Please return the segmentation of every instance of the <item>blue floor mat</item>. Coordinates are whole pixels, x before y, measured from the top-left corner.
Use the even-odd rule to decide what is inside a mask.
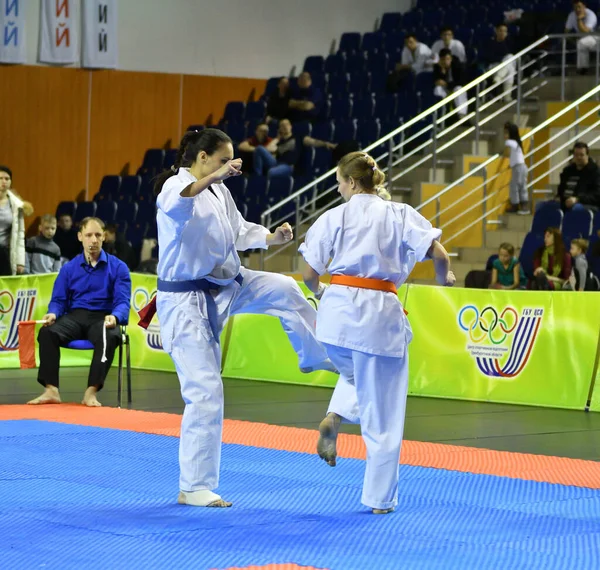
[[[395,514],[374,517],[359,503],[364,462],[343,458],[334,470],[313,455],[233,445],[224,445],[220,492],[235,503],[233,509],[198,509],[175,504],[178,489],[177,438],[33,420],[0,421],[0,567],[4,570],[43,569],[219,569],[289,563],[333,570],[408,569],[600,569],[600,491],[507,478],[409,466],[401,466],[400,505]]]

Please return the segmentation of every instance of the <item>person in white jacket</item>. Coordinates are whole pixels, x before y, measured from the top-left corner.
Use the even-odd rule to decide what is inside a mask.
[[[416,74],[426,71],[431,71],[434,61],[432,50],[426,44],[419,42],[414,34],[409,34],[405,39],[405,46],[403,49],[400,64],[396,66],[396,71],[411,70]]]
[[[24,213],[24,202],[10,190],[12,179],[12,172],[7,166],[0,166],[0,275],[19,275],[25,272],[25,236]]]
[[[298,356],[301,370],[308,371],[319,369],[335,370],[315,334],[316,313],[293,278],[283,275],[249,270],[242,267],[237,252],[289,242],[293,237],[291,225],[285,223],[272,233],[265,227],[246,221],[239,212],[223,179],[241,175],[242,160],[233,158],[232,140],[222,131],[210,128],[183,136],[173,168],[158,177],[156,184],[159,257],[156,304],[163,347],[175,364],[185,405],[181,428],[179,461],[180,465],[180,484],[179,503],[198,507],[227,507],[232,505],[214,492],[219,483],[224,400],[221,373],[220,335],[228,316],[241,313],[267,314],[279,318]]]
[[[445,48],[450,50],[452,56],[458,59],[464,65],[467,61],[466,52],[464,44],[459,40],[454,38],[454,30],[450,27],[444,27],[441,31],[440,39],[435,42],[431,48],[433,55],[436,60],[439,60],[440,51]]]
[[[593,11],[586,7],[586,3],[580,0],[573,1],[573,10],[569,15],[565,25],[565,30],[567,33],[572,32],[580,34],[589,34],[596,31],[597,25],[597,16]],[[598,36],[587,35],[577,40],[577,69],[579,73],[584,74],[589,69],[590,51],[595,50],[598,40]]]

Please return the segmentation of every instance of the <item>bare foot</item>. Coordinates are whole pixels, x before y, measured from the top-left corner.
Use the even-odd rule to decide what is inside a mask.
[[[97,388],[93,386],[87,388],[83,399],[81,403],[89,407],[100,407],[103,405],[96,399]]]
[[[207,490],[203,491],[199,491],[186,493],[182,491],[180,491],[177,502],[183,505],[217,508],[227,508],[232,506],[232,503],[224,500],[218,495],[210,491]]]
[[[373,514],[378,515],[388,514],[393,512],[394,510],[393,506],[392,508],[384,509],[372,509]]]
[[[321,422],[319,428],[320,435],[317,445],[317,450],[319,457],[326,461],[329,466],[336,466],[337,448],[336,448],[338,432],[341,421],[341,417],[337,414],[333,413],[329,413]]]
[[[36,398],[28,402],[29,405],[52,404],[60,404],[61,400],[59,392],[57,388],[53,386],[46,386],[43,394]]]

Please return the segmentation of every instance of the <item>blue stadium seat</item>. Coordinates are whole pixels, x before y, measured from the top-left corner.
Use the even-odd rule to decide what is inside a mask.
[[[309,56],[305,59],[303,67],[303,71],[308,72],[312,75],[316,73],[321,74],[325,72],[324,65],[324,60],[323,56],[317,55]]]
[[[560,203],[556,201],[547,201],[535,212],[530,232],[543,236],[547,228],[552,227],[561,228],[563,219],[563,213],[560,207]]]
[[[96,217],[100,218],[105,224],[111,223],[115,221],[117,212],[117,203],[112,200],[104,200],[97,203]]]
[[[593,228],[593,233],[597,238],[598,236],[598,232],[600,232],[600,210],[598,210],[594,215]]]
[[[396,113],[397,97],[393,94],[384,94],[382,95],[378,95],[375,99],[375,108],[374,115],[382,121],[387,121],[396,117]]]
[[[372,96],[367,96],[359,99],[355,99],[353,103],[352,114],[353,118],[360,120],[368,119],[372,119],[374,116],[374,100]]]
[[[311,147],[303,146],[301,151],[299,160],[296,166],[294,174],[301,173],[311,173],[313,169],[314,155],[315,148]]]
[[[137,200],[139,195],[139,191],[141,186],[141,176],[124,176],[122,180],[120,191],[118,198],[118,202],[129,202]]]
[[[360,147],[364,148],[380,139],[380,123],[375,119],[365,119],[367,120],[358,121],[357,126],[357,137]]]
[[[247,178],[244,176],[237,176],[229,178],[224,182],[231,194],[234,200],[243,200],[246,192],[247,182]]]
[[[170,149],[165,151],[165,155],[163,165],[163,169],[165,170],[170,169],[173,165],[175,161],[177,155],[178,149]]]
[[[135,202],[121,202],[119,206],[115,220],[117,223],[123,222],[127,222],[128,226],[131,226],[136,220],[137,213],[138,209],[138,204]]]
[[[221,121],[230,122],[241,122],[244,120],[245,110],[245,103],[241,101],[233,101],[227,103],[225,108],[223,117]]]
[[[248,121],[257,120],[261,121],[264,120],[266,113],[266,106],[264,101],[255,101],[247,103],[245,111],[245,120]]]
[[[324,121],[313,123],[311,136],[316,139],[327,141],[333,141],[333,125],[332,121],[328,120],[329,121]]]
[[[361,34],[356,32],[345,32],[341,37],[338,51],[348,54],[356,53],[360,50],[361,38]]]
[[[380,30],[384,32],[387,36],[391,33],[396,32],[399,30],[402,24],[402,13],[398,12],[388,12],[383,14],[380,24]]]
[[[370,74],[363,72],[355,72],[349,75],[349,79],[348,90],[352,96],[358,98],[366,94],[371,94],[370,85]]]
[[[267,184],[267,191],[268,203],[271,205],[276,203],[289,196],[292,192],[293,184],[293,180],[291,176],[278,176],[280,177],[269,178]]]
[[[246,188],[245,194],[249,202],[255,202],[262,196],[266,196],[267,178],[264,176],[253,175],[248,178],[248,182]]]
[[[163,167],[165,152],[163,149],[148,149],[145,153],[142,164],[137,173],[138,175],[149,174],[153,176],[161,172]]]
[[[142,242],[147,232],[148,224],[136,222],[128,224],[127,230],[125,232],[125,236],[127,241],[129,241],[133,249],[139,254],[140,248],[141,250]]]
[[[383,34],[380,32],[367,32],[362,36],[361,50],[365,52],[372,53],[379,53],[383,51]]]
[[[278,84],[281,78],[281,76],[277,77],[272,77],[268,79],[265,87],[265,91],[263,97],[266,98],[276,91],[278,86]]]
[[[314,160],[313,165],[315,176],[320,176],[332,168],[332,152],[328,149],[324,147],[320,147],[315,149],[315,156]]]
[[[156,205],[150,202],[146,201],[141,201],[137,203],[138,207],[136,218],[136,223],[149,224],[156,223]]]
[[[351,117],[352,111],[352,102],[351,97],[347,96],[345,97],[341,97],[333,101],[332,101],[330,110],[329,117],[334,120],[347,119]]]
[[[157,225],[156,220],[154,222],[149,224],[144,237],[150,239],[157,239],[158,235],[157,229]]]
[[[531,279],[533,276],[533,261],[536,250],[544,245],[543,237],[530,232],[525,237],[519,255],[519,260],[526,276]]]
[[[405,34],[399,31],[391,34],[386,34],[384,39],[383,46],[384,51],[390,55],[391,58],[393,53],[396,58],[396,62],[400,60],[400,53],[404,47]]]
[[[346,56],[346,72],[351,74],[360,73],[366,73],[367,60],[362,52],[360,53],[352,54]]]
[[[347,74],[343,73],[338,75],[330,75],[328,81],[328,93],[334,98],[338,98],[347,94],[348,92],[349,79]]]
[[[397,118],[402,117],[405,121],[414,118],[418,113],[418,100],[414,94],[403,94],[398,97],[396,114]]]
[[[302,140],[306,136],[311,136],[312,124],[308,121],[301,121],[293,124],[293,133],[297,139]]]
[[[426,72],[419,73],[416,77],[415,84],[415,89],[417,93],[423,94],[427,92],[433,93],[434,89],[433,72],[424,71]]]
[[[141,179],[142,180],[137,199],[140,201],[144,201],[155,202],[154,189],[154,181],[153,177],[147,176],[142,176]]]
[[[73,201],[61,201],[58,205],[56,211],[56,217],[58,218],[62,215],[69,215],[74,218],[77,208],[77,203]]]
[[[332,75],[336,75],[345,72],[346,60],[343,54],[337,53],[339,54],[330,54],[325,61],[324,68],[325,73]]]
[[[386,86],[388,78],[388,71],[381,69],[375,70],[371,73],[370,80],[369,92],[379,95],[384,94],[386,90]]]
[[[593,219],[592,213],[588,210],[583,211],[567,211],[564,215],[562,227],[562,232],[564,236],[568,236],[572,239],[577,238],[582,238],[587,239],[592,235]]]
[[[109,176],[104,176],[101,182],[99,190],[96,194],[95,198],[99,200],[113,200],[118,196],[121,183],[121,177],[116,175],[107,175]]]
[[[423,14],[419,11],[414,11],[403,14],[402,21],[402,28],[408,32],[413,33],[418,32],[419,28],[421,27]]]
[[[341,142],[345,141],[356,140],[356,125],[354,120],[350,119],[341,119],[336,121],[335,120],[334,142]]]
[[[97,206],[96,202],[90,201],[78,203],[77,208],[73,217],[73,222],[77,223],[81,222],[84,218],[94,216],[96,215]]]
[[[225,131],[229,136],[235,144],[238,144],[247,138],[247,134],[246,125],[243,123],[235,123],[231,122],[233,123],[228,123],[225,127]]]

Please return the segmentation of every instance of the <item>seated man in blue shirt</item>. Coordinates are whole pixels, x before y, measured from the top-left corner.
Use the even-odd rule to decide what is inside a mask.
[[[88,406],[101,406],[95,394],[102,388],[121,338],[118,325],[127,323],[130,309],[131,291],[131,279],[127,265],[114,256],[106,253],[102,248],[105,226],[99,218],[88,217],[81,222],[78,238],[84,251],[62,267],[55,282],[48,312],[43,318],[46,323],[39,333],[39,364],[38,382],[45,387],[43,394],[28,404],[60,403],[59,382],[60,347],[74,340],[88,340],[95,346],[88,378],[88,386],[82,403]],[[103,330],[106,325],[106,347],[103,338]]]

